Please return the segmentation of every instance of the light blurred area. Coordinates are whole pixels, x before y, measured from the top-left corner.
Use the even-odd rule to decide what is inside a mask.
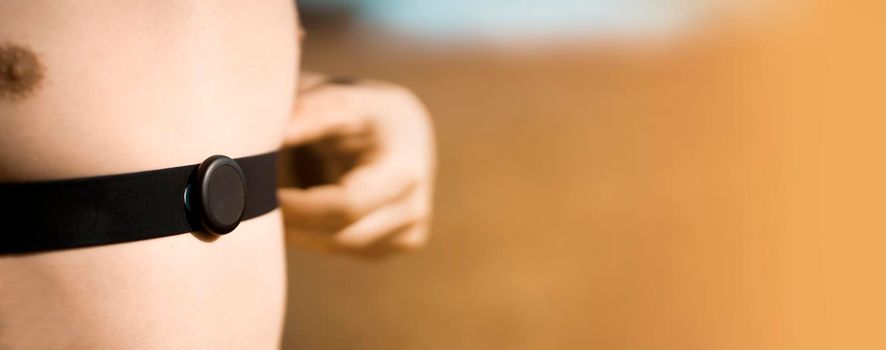
[[[738,2],[727,0],[688,1],[684,0],[559,0],[555,1],[533,0],[504,1],[495,0],[301,0],[300,5],[329,13],[344,12],[352,14],[354,26],[375,28],[417,41],[415,44],[446,45],[471,44],[501,45],[552,44],[616,37],[628,39],[675,36],[687,31],[705,21],[712,15],[723,17],[750,11],[758,5],[753,1]]]
[[[883,99],[883,6],[873,2],[705,2],[640,0],[626,1],[405,1],[298,1],[308,34],[304,54],[305,69],[394,81],[413,88],[433,113],[438,138],[439,172],[433,238],[425,251],[381,261],[366,261],[289,251],[290,293],[284,347],[299,349],[885,349],[886,241]]]

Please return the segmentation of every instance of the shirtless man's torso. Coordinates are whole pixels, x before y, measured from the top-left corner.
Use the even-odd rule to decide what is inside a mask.
[[[223,154],[234,158],[264,153],[279,147],[295,94],[299,51],[296,14],[292,1],[160,1],[113,2],[23,1],[0,3],[0,46],[21,48],[34,54],[40,69],[31,89],[0,95],[0,181],[41,180],[124,173],[198,163],[210,155]],[[279,210],[242,223],[235,232],[209,244],[188,234],[123,244],[14,256],[0,256],[0,349],[97,348],[185,348],[189,349],[268,348],[278,347],[285,306],[285,270],[281,217]]]

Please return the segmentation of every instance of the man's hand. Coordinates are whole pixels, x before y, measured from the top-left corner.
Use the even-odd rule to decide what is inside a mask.
[[[351,84],[332,84],[319,74],[303,73],[298,100],[285,133],[285,147],[308,146],[323,158],[324,172],[337,182],[303,189],[287,188],[279,192],[289,245],[328,252],[343,252],[366,256],[382,256],[398,250],[412,250],[423,246],[428,236],[435,162],[433,144],[433,134],[428,114],[419,101],[407,90],[387,83],[362,81]]]

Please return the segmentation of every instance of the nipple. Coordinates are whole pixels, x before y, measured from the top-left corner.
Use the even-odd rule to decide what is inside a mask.
[[[35,54],[27,48],[13,44],[4,43],[0,45],[0,101],[5,100],[17,100],[28,97],[35,92],[43,78],[43,68]]]

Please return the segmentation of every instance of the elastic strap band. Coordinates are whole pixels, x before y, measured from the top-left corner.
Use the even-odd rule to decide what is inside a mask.
[[[12,254],[121,243],[162,237],[201,230],[199,222],[185,207],[185,190],[199,164],[150,171],[77,179],[20,183],[0,183],[0,254]],[[277,208],[276,185],[276,152],[235,159],[242,169],[246,179],[246,201],[242,221],[257,217]]]

